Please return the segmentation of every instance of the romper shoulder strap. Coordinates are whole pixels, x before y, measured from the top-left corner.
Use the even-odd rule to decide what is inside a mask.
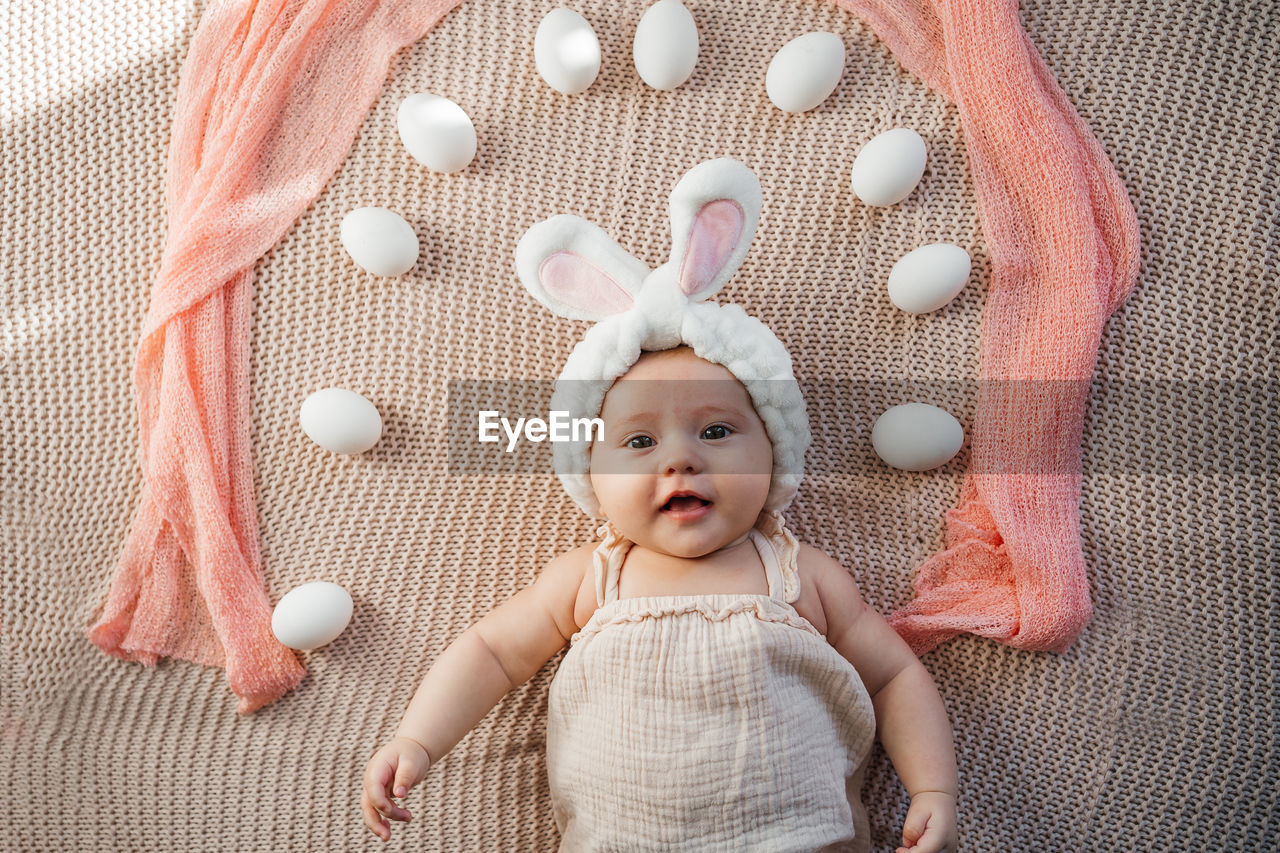
[[[597,606],[601,606],[618,598],[620,571],[625,558],[633,543],[621,534],[607,519],[596,531],[601,541],[592,554]]]
[[[780,513],[762,513],[750,534],[765,566],[770,596],[789,604],[794,602],[800,595],[800,584],[797,566],[799,543],[785,525]]]

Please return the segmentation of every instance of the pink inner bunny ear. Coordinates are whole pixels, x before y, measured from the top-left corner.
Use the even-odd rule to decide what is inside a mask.
[[[745,215],[740,205],[731,199],[719,199],[705,204],[694,218],[684,258],[681,262],[679,277],[680,286],[686,295],[691,297],[710,285],[722,271],[738,245],[744,230]]]
[[[581,256],[568,251],[558,251],[546,257],[539,268],[539,278],[543,288],[549,296],[559,302],[598,316],[620,313],[630,309],[634,303],[633,297],[611,276]]]

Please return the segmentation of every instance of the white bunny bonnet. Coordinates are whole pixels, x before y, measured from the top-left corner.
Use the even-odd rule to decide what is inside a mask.
[[[792,501],[802,476],[804,454],[810,440],[807,414],[786,349],[768,327],[736,305],[704,301],[723,287],[743,261],[758,223],[762,197],[759,180],[744,164],[725,158],[700,163],[684,175],[669,197],[673,244],[671,260],[653,271],[619,246],[598,226],[572,215],[560,215],[531,226],[516,246],[517,275],[532,295],[560,317],[597,321],[570,355],[555,387],[550,407],[574,418],[597,418],[607,389],[645,353],[688,345],[698,357],[725,367],[744,385],[773,445],[773,471],[764,511],[779,512]],[[555,442],[555,467],[567,492],[588,515],[599,516],[600,507],[589,478],[589,442]]]

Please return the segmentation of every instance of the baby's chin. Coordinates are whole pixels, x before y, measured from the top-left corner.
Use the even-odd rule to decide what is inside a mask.
[[[668,540],[656,541],[632,541],[648,550],[670,557],[689,560],[704,558],[742,543],[747,540],[750,531],[744,531],[740,535],[723,542],[708,544],[691,544],[683,546],[678,542],[673,542]]]

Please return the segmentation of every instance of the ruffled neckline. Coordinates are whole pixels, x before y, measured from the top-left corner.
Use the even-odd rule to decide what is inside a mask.
[[[571,637],[571,644],[575,644],[598,633],[609,626],[646,621],[652,619],[698,615],[710,622],[721,622],[741,614],[747,614],[764,622],[783,624],[799,629],[825,641],[820,632],[791,605],[765,593],[706,593],[631,597],[615,599],[599,606],[584,626]]]

